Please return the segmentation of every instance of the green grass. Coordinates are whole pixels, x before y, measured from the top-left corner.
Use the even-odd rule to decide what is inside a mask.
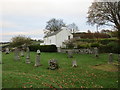
[[[98,59],[93,56],[95,55],[85,54],[74,54],[74,58],[71,59],[67,58],[67,54],[61,53],[42,53],[41,56],[41,62],[42,66],[38,67],[34,67],[34,65],[36,54],[35,52],[31,52],[31,58],[30,58],[32,63],[30,64],[26,64],[25,61],[25,57],[21,57],[21,60],[19,61],[14,61],[14,53],[7,54],[7,55],[3,53],[2,57],[3,57],[2,71],[2,87],[5,88],[118,88],[118,72],[108,71],[101,69],[92,68],[97,64],[106,64],[107,66],[108,54],[100,54],[99,58]],[[47,70],[49,58],[50,59],[51,59],[53,58],[57,59],[60,67],[58,70]],[[74,68],[72,68],[72,60],[76,60],[78,65],[78,67]],[[117,55],[114,55],[114,61],[117,62]],[[110,66],[112,65],[108,65],[108,68]],[[107,67],[105,67],[106,68],[107,70]]]

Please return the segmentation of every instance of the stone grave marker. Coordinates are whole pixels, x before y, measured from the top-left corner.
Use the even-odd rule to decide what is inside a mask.
[[[10,53],[9,48],[6,48],[5,51],[6,54],[9,54]]]
[[[72,50],[68,50],[68,58],[73,58],[73,54]]]
[[[21,57],[24,57],[24,51],[25,50],[21,49]]]
[[[95,57],[98,57],[98,48],[96,46],[94,49]]]
[[[58,69],[58,64],[57,60],[53,59],[51,61],[50,59],[48,63],[49,65],[48,69],[49,69],[53,70]]]
[[[113,61],[113,53],[110,53],[109,56],[108,62],[110,65]]]
[[[40,50],[37,50],[36,60],[35,61],[35,65],[33,66],[37,66],[36,67],[41,65],[40,62],[40,54],[41,54]]]
[[[30,52],[29,47],[27,47],[26,54],[27,54],[26,57],[26,63],[29,64],[30,62]]]
[[[77,67],[77,63],[75,59],[72,63],[72,67]]]
[[[20,60],[19,51],[20,50],[16,47],[15,46],[14,54],[14,58],[16,61]]]

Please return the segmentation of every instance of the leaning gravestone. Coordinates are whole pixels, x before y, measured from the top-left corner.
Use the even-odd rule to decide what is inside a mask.
[[[109,55],[108,63],[111,64],[113,61],[113,54],[111,52]]]
[[[68,50],[68,58],[73,58],[73,54],[72,50]]]
[[[40,50],[37,50],[37,52],[35,64],[34,66],[36,66],[36,67],[41,65],[40,62],[40,52],[41,54]]]
[[[51,61],[50,59],[48,63],[49,65],[48,69],[49,69],[53,70],[58,69],[58,64],[57,60],[53,59]]]
[[[75,59],[72,63],[72,67],[77,67],[77,63]]]
[[[19,50],[16,46],[15,48],[14,54],[14,58],[16,61],[20,60],[19,54]]]
[[[9,48],[6,48],[5,51],[6,54],[9,54],[10,50],[9,52]]]
[[[26,59],[26,63],[29,64],[30,62],[30,52],[29,47],[27,47],[26,54],[27,54]]]
[[[98,57],[98,48],[96,46],[94,49],[95,57]]]

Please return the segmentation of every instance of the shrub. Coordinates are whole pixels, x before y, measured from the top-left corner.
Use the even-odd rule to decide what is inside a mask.
[[[77,46],[78,49],[85,48],[89,48],[91,46],[88,44],[82,44]]]
[[[99,43],[95,42],[97,43],[91,43],[91,45],[89,46],[94,47],[99,47],[100,46]]]
[[[30,51],[35,51],[35,53],[38,49],[42,52],[57,52],[57,48],[56,45],[31,45],[30,47],[29,45]]]
[[[100,52],[111,53],[120,53],[120,47],[118,43],[116,42],[110,42],[106,45],[101,45],[100,48]]]

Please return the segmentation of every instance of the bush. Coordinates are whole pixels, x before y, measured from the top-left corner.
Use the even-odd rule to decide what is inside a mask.
[[[100,52],[111,53],[120,53],[120,47],[118,43],[116,42],[110,42],[106,45],[101,45],[100,48]]]
[[[30,51],[35,51],[35,53],[38,49],[42,52],[57,52],[57,48],[56,45],[31,45],[30,47],[29,45]]]
[[[94,47],[99,47],[100,46],[99,43],[95,42],[97,43],[91,43],[91,45],[89,46]]]
[[[103,39],[99,40],[100,43],[104,45],[106,45],[110,42],[116,42],[118,40],[116,39],[111,38],[109,39]]]
[[[85,48],[89,48],[91,46],[88,44],[80,44],[82,45],[78,45],[77,48],[78,49]]]

